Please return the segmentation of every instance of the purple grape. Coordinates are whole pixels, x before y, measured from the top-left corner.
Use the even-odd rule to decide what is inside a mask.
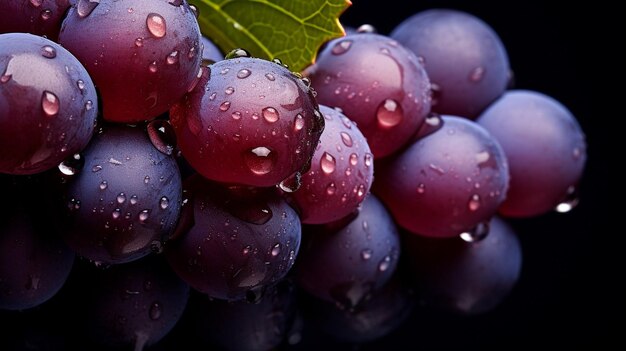
[[[375,157],[383,157],[391,154],[407,143],[423,122],[430,109],[430,84],[426,73],[414,54],[396,41],[381,35],[369,33],[359,33],[332,40],[318,56],[316,64],[306,71],[318,93],[317,98],[318,102],[330,107],[340,107],[343,113],[356,123],[367,140]]]
[[[59,33],[62,21],[73,0],[3,0],[0,4],[0,13],[4,14],[3,20],[0,23],[0,33],[24,32],[47,37],[48,39],[56,41]]]
[[[216,299],[210,299],[206,296],[199,296],[197,299],[191,301],[196,303],[191,305],[194,318],[196,333],[200,340],[216,349],[223,350],[262,351],[276,349],[285,339],[295,317],[296,309],[295,286],[288,280],[284,280],[280,284],[268,288],[258,302],[252,303],[245,301],[230,302]]]
[[[212,297],[227,300],[256,299],[264,287],[283,279],[292,266],[300,246],[301,232],[300,222],[294,210],[274,192],[261,189],[223,188],[204,179],[199,174],[186,179],[184,187],[188,197],[188,202],[183,211],[180,227],[180,237],[169,246],[166,254],[171,265],[181,278],[194,288]]]
[[[313,298],[304,300],[302,305],[307,313],[308,320],[325,333],[338,340],[350,343],[366,343],[386,336],[402,324],[410,315],[415,304],[409,289],[397,278],[391,280],[358,307],[354,310],[340,308],[335,304],[326,301]]]
[[[438,239],[422,237],[410,234],[406,235],[403,242],[408,263],[414,277],[420,299],[431,307],[463,314],[475,314],[484,313],[493,309],[510,293],[519,278],[522,264],[522,256],[520,243],[512,229],[501,219],[493,218],[490,223],[489,235],[477,242],[467,242],[459,238]]]
[[[484,128],[473,122],[459,117],[443,116],[443,125],[439,130],[417,141],[400,154],[385,162],[377,163],[377,176],[374,185],[374,191],[388,207],[398,224],[416,234],[435,237],[453,237],[465,232],[476,232],[482,223],[489,220],[496,212],[498,207],[504,200],[509,180],[508,167],[504,152],[496,140]]]
[[[206,178],[222,182],[259,186],[274,186],[296,172],[304,172],[312,156],[324,126],[324,122],[310,88],[282,65],[256,58],[239,57],[220,61],[203,69],[203,74],[197,87],[171,110],[172,123],[176,131],[182,153],[191,166]]]
[[[211,40],[206,37],[202,36],[201,39],[202,45],[202,58],[205,60],[210,60],[215,62],[220,61],[224,59],[224,54],[220,50]]]
[[[94,267],[88,267],[81,279],[82,285],[76,289],[81,293],[78,312],[83,327],[90,341],[98,345],[105,345],[109,349],[129,349],[142,350],[144,346],[153,344],[161,339],[171,330],[181,317],[188,301],[189,287],[176,276],[161,257],[149,257],[134,262],[110,267],[104,270],[99,270]],[[81,345],[81,349],[85,349],[85,345]]]
[[[358,215],[349,217],[339,222],[323,226],[311,226],[307,228],[298,262],[296,277],[299,284],[308,293],[320,299],[335,303],[345,308],[354,309],[388,281],[395,271],[400,252],[399,236],[392,218],[383,206],[373,195],[369,195],[362,204]]]
[[[74,260],[74,253],[65,245],[60,237],[48,227],[46,222],[41,220],[48,220],[47,216],[40,213],[41,207],[35,214],[22,208],[8,214],[4,213],[0,218],[0,309],[17,310],[29,309],[42,304],[54,296],[61,288],[69,276]],[[11,195],[24,196],[16,193]],[[34,196],[30,200],[35,201]]]
[[[511,178],[511,183],[504,202],[499,210],[502,215],[513,217],[526,217],[539,215],[554,209],[561,212],[568,212],[577,202],[576,189],[583,172],[586,160],[586,149],[585,136],[575,118],[567,108],[552,98],[537,92],[519,90],[508,92],[485,111],[478,119],[478,123],[490,132],[500,143],[509,162]]]
[[[84,153],[84,165],[81,171],[69,179],[63,198],[65,202],[66,218],[64,237],[69,245],[80,255],[98,263],[118,264],[138,259],[154,251],[158,251],[173,231],[180,213],[182,192],[181,178],[175,159],[167,153],[161,140],[155,137],[151,139],[143,127],[113,126],[106,126],[100,134],[96,135]]]
[[[396,27],[390,36],[417,54],[423,64],[432,84],[433,93],[432,110],[438,113],[474,118],[504,92],[510,79],[510,71],[507,53],[502,42],[493,29],[477,17],[460,11],[443,9],[434,9],[418,13],[410,17]]]
[[[142,3],[132,0],[78,0],[76,4],[70,9],[59,34],[59,42],[78,57],[92,76],[102,97],[104,120],[130,123],[153,119],[165,112],[191,88],[197,80],[201,58],[200,45],[200,33],[196,17],[186,1],[154,0]]]
[[[286,194],[293,204],[299,211],[301,222],[309,224],[319,224],[326,223],[341,219],[357,209],[358,205],[362,202],[369,191],[373,178],[373,158],[366,140],[355,124],[339,111],[320,105],[320,111],[326,119],[326,125],[317,148],[311,162],[311,169],[303,175],[301,180],[302,186],[297,191]]]
[[[91,79],[82,65],[70,52],[50,40],[29,34],[19,33],[0,34],[0,149],[2,153],[0,160],[0,173],[21,174],[30,174],[39,173],[57,166],[65,159],[78,152],[86,146],[92,136],[97,116],[97,95]]]

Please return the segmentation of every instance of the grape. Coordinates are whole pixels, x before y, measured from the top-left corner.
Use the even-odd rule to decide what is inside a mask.
[[[426,73],[414,54],[394,40],[382,35],[367,33],[358,33],[331,41],[319,55],[316,63],[306,71],[318,93],[318,103],[333,107],[339,107],[345,115],[355,122],[367,140],[375,157],[383,157],[391,154],[407,143],[423,122],[430,109],[430,84]]]
[[[204,296],[199,296],[192,307],[196,331],[201,340],[219,350],[257,350],[262,351],[276,349],[283,341],[295,317],[296,308],[295,289],[290,280],[284,280],[280,284],[268,288],[259,302],[253,303],[245,301],[230,302],[221,300],[212,300]]]
[[[453,237],[465,232],[476,231],[481,222],[488,221],[495,213],[505,196],[509,179],[507,162],[503,151],[495,139],[483,128],[471,121],[459,117],[443,116],[443,125],[439,130],[417,141],[400,154],[386,162],[378,163],[376,180],[373,186],[374,191],[388,207],[398,224],[416,234],[437,237]]]
[[[290,207],[275,192],[259,189],[236,188],[231,189],[219,187],[196,175],[186,179],[184,187],[189,199],[183,211],[178,240],[171,243],[166,252],[169,261],[175,272],[192,287],[212,297],[226,300],[257,299],[265,286],[277,282],[285,276],[292,266],[299,249],[301,236],[300,222],[294,210]]]
[[[165,112],[193,86],[197,78],[201,58],[200,45],[200,33],[197,21],[186,0],[175,1],[157,0],[139,3],[133,0],[80,0],[70,9],[59,34],[59,42],[82,62],[92,77],[102,97],[103,117],[107,121],[132,123],[152,119]]]
[[[369,195],[364,201],[357,215],[326,226],[309,226],[306,230],[296,272],[297,281],[304,290],[315,297],[338,304],[344,308],[354,309],[388,281],[395,271],[400,252],[399,235],[390,215],[376,197]]]
[[[391,36],[416,54],[422,61],[433,86],[432,111],[439,113],[474,118],[505,91],[510,78],[510,71],[507,53],[499,37],[485,22],[467,13],[453,10],[433,9],[418,13],[410,17],[396,27]]]
[[[150,345],[158,341],[171,330],[181,317],[189,298],[189,287],[176,276],[161,257],[149,257],[130,263],[112,266],[103,271],[89,266],[80,277],[82,284],[80,288],[81,296],[78,312],[82,327],[88,335],[89,341],[99,345],[106,345],[108,349],[129,349],[134,344],[136,350],[141,350],[144,345]]]
[[[340,308],[336,305],[323,300],[313,298],[305,299],[301,305],[308,313],[307,317],[318,328],[335,339],[351,343],[366,343],[383,337],[391,332],[404,322],[411,313],[415,304],[414,299],[405,285],[397,278],[393,278],[379,290],[374,293],[371,298],[361,304],[356,310],[344,309]]]
[[[438,239],[421,237],[410,234],[404,236],[403,246],[406,250],[406,258],[414,277],[420,299],[432,307],[462,314],[475,314],[484,313],[493,309],[508,295],[520,276],[522,257],[520,243],[512,229],[502,220],[496,217],[491,220],[489,235],[477,242],[467,242],[459,238]]]
[[[217,62],[204,69],[198,87],[172,108],[170,113],[182,153],[191,166],[208,179],[224,182],[258,186],[273,186],[296,172],[303,172],[312,156],[324,126],[324,122],[311,91],[302,81],[281,65],[256,58],[240,57]]]
[[[538,215],[554,209],[558,211],[567,211],[577,202],[576,189],[580,178],[583,172],[586,159],[586,150],[585,137],[576,120],[569,110],[556,100],[543,94],[531,91],[518,90],[508,92],[485,111],[478,119],[478,123],[488,130],[501,144],[509,162],[511,177],[511,183],[504,202],[499,210],[502,215],[514,217],[526,217]]]
[[[78,152],[86,146],[92,136],[97,116],[97,97],[92,81],[84,68],[72,54],[57,44],[44,38],[22,33],[0,34],[0,149],[3,153],[0,159],[0,173],[21,174],[33,174],[42,172],[57,166],[65,159]]]
[[[301,179],[302,187],[297,191],[286,194],[293,204],[299,211],[301,222],[309,224],[317,224],[326,223],[341,219],[356,210],[357,206],[362,202],[369,191],[373,178],[373,158],[366,140],[355,124],[339,111],[321,105],[320,109],[326,120],[326,125],[318,146],[312,159],[312,167]]]
[[[42,304],[54,296],[62,287],[70,273],[74,260],[74,254],[63,242],[56,232],[50,230],[46,222],[40,219],[50,220],[40,211],[48,211],[45,207],[28,210],[19,205],[18,209],[8,212],[4,211],[0,217],[0,309],[17,310],[28,309]],[[37,198],[29,196],[29,200],[33,201]],[[20,190],[20,196],[25,196]]]
[[[0,4],[0,13],[5,14],[2,21],[0,21],[0,33],[21,32],[25,32],[45,36],[49,39],[56,41],[62,21],[68,8],[71,6],[72,0],[3,0]]]
[[[63,198],[66,211],[64,238],[69,245],[80,255],[98,263],[123,263],[138,259],[155,250],[160,250],[162,243],[168,239],[176,224],[180,213],[182,192],[181,177],[174,158],[158,148],[162,146],[159,139],[150,139],[144,128],[110,125],[94,138],[84,153],[84,165],[81,171],[69,179]]]
[[[201,37],[202,47],[202,58],[205,60],[210,60],[215,62],[220,61],[224,59],[224,55],[214,43],[209,39],[203,36]]]

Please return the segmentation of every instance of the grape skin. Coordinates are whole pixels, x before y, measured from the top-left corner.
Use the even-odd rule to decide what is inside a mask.
[[[508,92],[487,109],[476,121],[490,132],[501,144],[510,165],[511,182],[506,198],[499,211],[502,215],[510,217],[525,217],[536,216],[552,210],[559,204],[573,195],[583,172],[586,160],[586,149],[585,136],[571,112],[559,102],[544,94],[525,90],[514,90]]]
[[[441,114],[447,114],[471,118],[475,118],[492,102],[504,93],[510,78],[509,60],[505,47],[496,33],[482,20],[470,14],[455,10],[439,9],[433,9],[417,13],[399,24],[390,35],[416,54],[423,61],[425,69],[433,85],[433,98],[432,111]]]
[[[482,222],[488,221],[496,212],[499,206],[504,200],[509,180],[508,164],[504,152],[498,143],[486,130],[476,123],[463,118],[451,116],[443,116],[443,126],[435,132],[415,142],[401,153],[385,162],[378,163],[373,190],[388,207],[398,224],[416,234],[435,237],[453,237],[467,231],[471,231]]]

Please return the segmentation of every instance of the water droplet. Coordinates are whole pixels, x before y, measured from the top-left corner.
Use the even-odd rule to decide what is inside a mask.
[[[378,270],[381,272],[383,272],[387,270],[390,267],[391,263],[391,257],[388,255],[381,260],[378,266]]]
[[[230,86],[225,89],[225,93],[226,95],[230,95],[234,93],[235,90],[234,87],[230,87]]]
[[[225,101],[220,104],[219,109],[220,111],[224,112],[228,110],[230,108],[231,104],[229,101]]]
[[[51,117],[57,115],[59,111],[60,105],[59,101],[56,95],[48,91],[44,91],[42,95],[42,99],[41,104],[43,110],[46,115]]]
[[[132,205],[136,205],[138,203],[138,199],[137,195],[132,195],[130,199],[130,204]]]
[[[278,256],[279,255],[281,250],[281,246],[280,243],[278,243],[274,245],[271,251],[271,255],[274,257]]]
[[[160,303],[156,302],[153,302],[150,307],[149,312],[149,316],[151,320],[158,320],[161,316],[162,312],[162,308]]]
[[[268,80],[272,81],[276,80],[275,79],[274,75],[270,73],[266,73],[265,76]]]
[[[84,164],[84,160],[81,155],[77,153],[68,158],[61,162],[58,166],[59,171],[63,174],[68,176],[72,176],[79,173],[82,168]]]
[[[117,209],[114,209],[112,213],[112,217],[114,220],[119,218],[121,215],[121,210],[119,208],[115,208]]]
[[[148,184],[150,180],[150,177],[146,175],[144,178],[144,184]]]
[[[576,147],[573,149],[572,156],[574,160],[579,160],[582,154],[582,152],[580,148],[578,147]]]
[[[237,78],[243,79],[249,77],[251,75],[251,71],[247,69],[240,69],[237,74]]]
[[[29,279],[25,287],[26,289],[31,290],[37,290],[39,287],[40,282],[40,278],[35,276],[29,276]]]
[[[435,132],[443,127],[444,122],[439,114],[431,113],[426,118],[424,122],[416,134],[415,138],[419,139],[431,134]]]
[[[161,197],[159,204],[161,209],[164,210],[168,208],[169,204],[169,199],[167,197],[163,196],[164,197]]]
[[[555,211],[559,213],[566,213],[571,211],[577,206],[579,202],[579,198],[577,188],[573,186],[568,187],[566,195],[562,202],[561,202],[555,207]]]
[[[108,161],[110,164],[118,166],[118,165],[122,165],[122,162],[116,159],[111,157]]]
[[[147,209],[145,209],[140,212],[138,217],[140,222],[143,223],[144,223],[148,220],[150,211]]]
[[[155,13],[149,13],[146,19],[146,23],[148,30],[153,36],[157,38],[163,38],[166,34],[166,22],[164,18],[160,15]]]
[[[403,113],[402,108],[395,100],[391,99],[387,99],[380,104],[377,110],[377,118],[380,125],[385,128],[390,128],[398,125],[401,121],[403,117]]]
[[[366,166],[366,167],[370,167],[372,165],[373,161],[373,155],[370,153],[366,153],[364,157],[364,162]]]
[[[335,194],[336,190],[336,186],[335,183],[331,182],[327,187],[326,189],[326,193],[329,195],[331,195]]]
[[[183,4],[183,0],[168,0],[168,3],[172,5],[177,7],[182,5]]]
[[[92,167],[92,173],[93,171],[95,173],[100,171],[104,168],[100,165],[96,165]]]
[[[107,181],[102,181],[99,185],[99,187],[102,191],[103,190],[107,189],[108,185],[108,182]]]
[[[51,59],[55,58],[57,54],[56,50],[51,46],[49,45],[44,45],[41,50],[41,55],[44,57]]]
[[[0,76],[0,83],[5,83],[12,79],[12,74],[6,74],[6,73]]]
[[[305,121],[302,115],[298,113],[295,117],[294,120],[294,131],[299,131],[303,129],[305,125]]]
[[[359,33],[375,33],[377,32],[375,27],[373,25],[369,24],[363,24],[357,28],[356,32]]]
[[[123,204],[126,200],[126,195],[122,192],[117,195],[116,200],[118,204]]]
[[[94,9],[98,6],[100,0],[79,0],[76,6],[76,10],[79,16],[79,17],[83,18],[86,17],[92,13]],[[39,1],[41,0],[36,0]]]
[[[333,46],[332,50],[331,48],[331,53],[335,55],[339,55],[343,54],[349,50],[352,44],[352,40],[341,40]]]
[[[76,83],[79,90],[81,90],[81,91],[85,89],[85,82],[83,80],[79,79]]]
[[[36,7],[36,8],[41,6],[43,2],[43,0],[30,0],[30,4],[35,7]]]
[[[252,249],[251,246],[248,245],[244,247],[242,251],[243,255],[246,255],[250,253]]]
[[[468,209],[471,211],[477,211],[480,207],[480,196],[477,194],[473,194],[470,198],[469,202],[468,203]]]
[[[335,159],[333,156],[326,152],[325,151],[321,158],[320,162],[320,166],[323,172],[327,174],[333,173],[335,169],[336,163]]]
[[[356,193],[358,197],[363,197],[365,194],[365,186],[363,184],[359,184],[358,188]]]
[[[279,114],[278,112],[275,108],[271,107],[265,107],[267,108],[262,109],[262,115],[267,122],[272,123],[276,122],[279,118]]]
[[[268,173],[272,171],[274,164],[274,155],[271,150],[266,147],[261,146],[252,149],[245,153],[244,157],[247,165],[250,170],[255,174],[259,175],[263,175]]]
[[[200,12],[198,8],[194,5],[193,4],[189,4],[189,8],[193,14],[196,19],[199,17]]]
[[[489,233],[489,222],[485,221],[480,223],[475,227],[468,231],[464,232],[460,234],[460,238],[466,242],[471,243],[478,242],[485,239]]]
[[[167,155],[171,155],[173,153],[176,143],[176,136],[173,128],[170,123],[166,120],[155,120],[148,123],[147,130],[149,138],[154,147],[161,152]]]
[[[442,91],[441,87],[437,84],[433,82],[431,82],[431,106],[436,106],[441,98],[442,92]]]
[[[421,183],[420,183],[417,188],[417,193],[420,194],[424,194],[425,190],[425,184]]]
[[[166,59],[166,63],[170,65],[177,63],[179,59],[178,56],[179,52],[177,51],[173,51],[168,55]]]
[[[353,143],[351,136],[347,133],[345,132],[341,132],[340,134],[342,142],[348,147],[352,147]]]
[[[244,58],[251,57],[250,53],[244,49],[240,48],[237,48],[230,51],[230,52],[225,55],[225,59],[229,59]]]
[[[371,249],[365,249],[361,251],[361,258],[364,260],[368,260],[372,257],[373,253]]]
[[[139,37],[135,39],[135,43],[134,41],[136,47],[142,47],[143,45],[143,38]]]
[[[439,175],[443,175],[445,174],[445,170],[444,169],[436,165],[431,163],[430,165],[429,163],[429,168]]]
[[[152,61],[149,65],[149,71],[152,73],[156,73],[158,70],[157,62],[156,61]]]
[[[483,78],[485,73],[485,69],[482,67],[477,67],[471,71],[469,76],[469,80],[472,82],[476,83],[481,81]]]
[[[295,172],[295,173],[285,179],[279,183],[279,188],[288,193],[291,193],[296,191],[300,188],[301,184],[301,173],[299,172]]]
[[[52,11],[50,9],[46,9],[42,11],[40,15],[43,21],[50,19],[52,15]]]
[[[356,166],[358,162],[358,155],[354,153],[352,153],[349,157],[349,161],[352,166]]]

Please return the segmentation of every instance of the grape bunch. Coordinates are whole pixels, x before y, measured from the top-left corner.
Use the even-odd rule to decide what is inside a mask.
[[[585,136],[575,117],[563,104],[541,92],[515,89],[508,54],[499,37],[488,24],[471,14],[454,10],[432,9],[411,15],[386,36],[366,24],[324,44],[315,63],[298,73],[278,59],[264,61],[235,46],[224,56],[199,29],[197,8],[184,0],[76,0],[10,0],[0,3],[0,11],[15,14],[0,26],[0,190],[12,203],[0,212],[0,321],[14,321],[8,349],[171,349],[186,345],[242,350],[306,348],[304,339],[319,335],[350,344],[368,343],[389,334],[419,308],[444,313],[471,315],[491,312],[510,293],[521,275],[522,244],[505,218],[525,218],[574,209],[586,160]],[[70,315],[71,336],[60,327],[44,331],[59,313]]]

